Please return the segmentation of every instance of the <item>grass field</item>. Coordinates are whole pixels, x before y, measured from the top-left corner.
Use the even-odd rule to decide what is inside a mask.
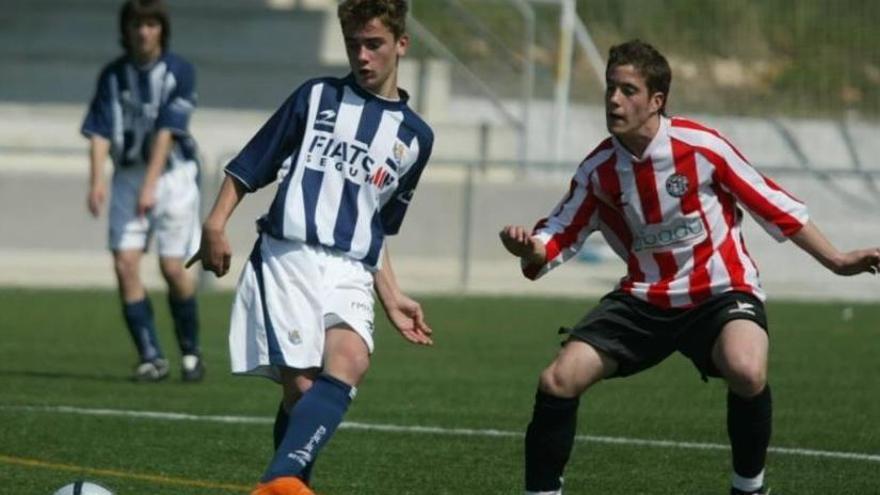
[[[175,367],[174,378],[161,384],[137,385],[126,380],[134,358],[112,291],[41,291],[0,289],[0,494],[43,495],[80,476],[112,487],[117,494],[244,494],[261,473],[271,453],[271,419],[277,404],[277,387],[262,379],[232,378],[227,371],[226,328],[230,294],[209,294],[202,296],[203,345],[209,369],[205,384],[181,384]],[[314,481],[319,494],[520,494],[522,431],[529,418],[536,375],[557,347],[556,327],[577,319],[590,303],[579,300],[470,298],[423,298],[438,343],[431,349],[411,347],[398,338],[380,316],[374,364],[341,429],[320,458]],[[773,303],[768,307],[772,332],[771,373],[775,403],[774,449],[770,456],[768,474],[774,494],[880,494],[880,306],[856,305]],[[676,356],[648,373],[598,386],[582,400],[578,441],[566,474],[567,494],[726,494],[729,472],[724,423],[724,388],[718,383],[703,384],[686,359]],[[163,295],[153,295],[166,353],[177,358]]]

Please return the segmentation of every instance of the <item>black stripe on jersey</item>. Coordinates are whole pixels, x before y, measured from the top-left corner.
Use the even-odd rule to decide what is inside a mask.
[[[306,239],[306,243],[310,245],[320,245],[317,233],[317,227],[315,221],[315,213],[317,208],[318,196],[320,192],[325,172],[305,167],[301,182],[302,194],[304,205]]]
[[[329,132],[333,132],[342,98],[342,91],[338,88],[324,82],[321,89],[320,101],[313,126],[314,130]]]
[[[358,194],[361,186],[345,178],[341,198],[339,211],[334,229],[334,248],[346,252],[350,250],[355,228],[357,224],[358,210]]]
[[[364,102],[355,138],[358,142],[366,144],[369,146],[372,142],[376,134],[381,121],[384,110],[381,105],[375,99],[371,99]]]

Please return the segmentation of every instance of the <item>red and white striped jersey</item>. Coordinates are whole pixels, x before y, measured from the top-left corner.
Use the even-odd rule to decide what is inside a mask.
[[[691,120],[661,117],[659,130],[641,157],[635,157],[614,137],[607,138],[580,164],[571,182],[570,189],[550,215],[537,223],[532,235],[545,244],[547,255],[545,265],[523,265],[523,272],[529,279],[536,279],[574,256],[591,233],[599,230],[613,250],[627,265],[627,273],[617,285],[620,290],[662,308],[684,308],[698,304],[712,295],[734,290],[748,292],[764,300],[757,267],[747,251],[741,232],[742,206],[779,242],[799,231],[808,221],[807,207],[761,174],[718,132]]]

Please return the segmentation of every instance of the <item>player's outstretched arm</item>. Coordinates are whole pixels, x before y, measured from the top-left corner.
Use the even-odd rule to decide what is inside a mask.
[[[419,303],[402,293],[398,285],[391,263],[387,243],[383,252],[382,268],[373,275],[377,294],[389,320],[405,339],[412,343],[423,345],[433,345],[432,330],[427,324],[424,318],[424,313]]]
[[[546,260],[546,249],[543,243],[531,236],[530,232],[522,226],[517,226],[507,225],[499,232],[499,236],[503,245],[511,254],[520,258],[530,264],[543,265]]]
[[[87,197],[87,207],[92,216],[97,218],[100,214],[106,199],[106,182],[104,178],[104,165],[109,154],[111,144],[109,140],[97,134],[93,134],[90,138],[89,156],[90,160],[89,189]]]
[[[216,276],[221,277],[227,273],[230,267],[232,251],[225,233],[225,228],[229,218],[246,192],[245,188],[235,179],[227,175],[224,180],[213,207],[202,227],[202,236],[198,252],[187,261],[185,267],[189,267],[200,260],[205,270],[213,272]]]
[[[813,222],[809,221],[801,230],[791,236],[791,240],[827,268],[838,275],[849,276],[865,272],[875,274],[880,270],[880,247],[862,249],[846,252],[840,252],[833,245],[821,232]]]

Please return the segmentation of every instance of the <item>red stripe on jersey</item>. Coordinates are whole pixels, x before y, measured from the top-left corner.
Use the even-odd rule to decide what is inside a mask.
[[[724,136],[716,130],[702,125],[694,121],[678,117],[671,118],[671,126],[676,127],[681,127],[706,132],[724,141],[744,162],[749,163],[749,162],[741,152]]]
[[[571,222],[563,231],[552,236],[546,244],[546,261],[554,260],[560,252],[574,244],[578,236],[596,210],[598,200],[592,190],[592,185],[589,185],[587,194],[584,200],[580,205]]]
[[[681,211],[686,214],[702,210],[699,197],[699,178],[697,173],[695,156],[693,148],[679,140],[675,139],[671,139],[674,165],[677,174],[686,177],[688,186],[686,192],[680,198]]]
[[[576,181],[573,178],[570,182],[570,186],[568,192],[555,210],[551,214],[550,216],[554,216],[559,214],[563,210],[565,206],[571,199],[573,195],[577,185]],[[533,232],[545,226],[549,217],[547,217],[538,222],[534,228]]]
[[[784,194],[793,200],[799,203],[804,203],[800,199],[789,193],[789,192],[782,188],[771,179],[762,175],[765,182],[770,188],[776,191],[780,192]]]
[[[681,197],[681,209],[684,214],[699,212],[701,221],[707,232],[706,239],[693,247],[693,269],[689,277],[689,295],[693,304],[697,304],[711,297],[711,277],[707,266],[712,256],[712,238],[705,212],[703,210],[699,195],[699,180],[693,148],[680,140],[673,139],[671,140],[676,173],[686,177],[688,185],[685,195]]]
[[[612,204],[601,204],[599,210],[600,220],[608,226],[629,253],[627,260],[627,277],[620,287],[625,291],[631,291],[633,282],[642,282],[645,278],[637,258],[632,251],[633,237],[624,215],[621,211],[622,203],[621,199],[622,195],[621,185],[615,168],[616,162],[616,156],[612,156],[609,160],[605,162],[596,169],[596,174],[599,180],[600,189],[607,193]]]
[[[670,252],[657,252],[652,255],[660,270],[660,280],[649,287],[647,294],[648,301],[653,304],[665,308],[671,307],[671,303],[669,295],[669,282],[674,279],[678,268],[674,255]]]
[[[727,185],[738,198],[754,212],[766,220],[776,225],[787,236],[792,235],[804,227],[798,219],[781,210],[769,201],[748,182],[742,179],[729,165],[723,158],[707,148],[698,147],[697,149],[716,169],[716,173],[723,178],[722,182]],[[766,178],[761,177],[766,183]]]
[[[729,274],[731,288],[736,289],[748,287],[745,278],[745,270],[736,248],[735,242],[732,234],[734,233],[730,230],[724,240],[719,247],[718,251],[722,258]]]
[[[633,166],[635,173],[636,185],[640,200],[642,210],[646,224],[656,224],[662,222],[662,215],[659,198],[656,185],[656,179],[652,160],[649,158],[641,162],[634,162]]]
[[[604,203],[600,203],[598,211],[600,221],[606,225],[614,234],[622,244],[629,254],[626,261],[627,267],[627,275],[621,285],[621,289],[627,291],[631,291],[634,282],[641,282],[645,280],[645,276],[641,269],[638,259],[632,251],[632,234],[625,220],[620,211],[613,208]]]
[[[600,143],[594,150],[590,152],[582,162],[585,162],[589,160],[599,153],[606,150],[613,148],[614,144],[612,138],[609,137]]]

